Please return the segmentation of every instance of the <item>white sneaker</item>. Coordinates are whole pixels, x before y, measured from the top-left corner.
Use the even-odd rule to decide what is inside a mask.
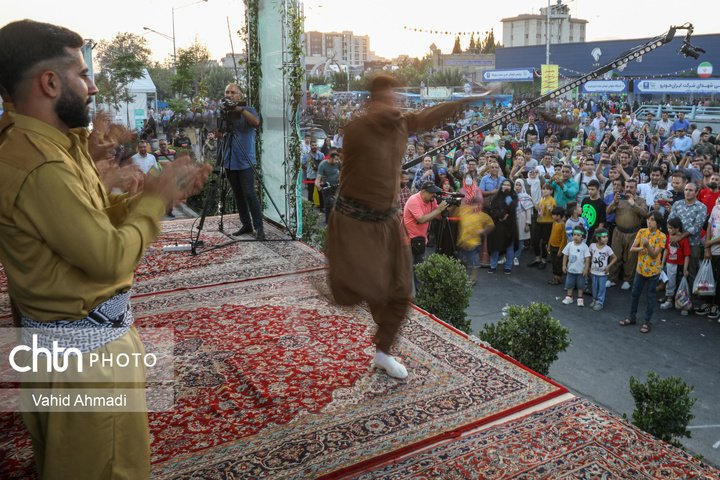
[[[594,311],[598,311],[603,309],[603,304],[599,303],[596,303],[593,308]]]
[[[391,356],[386,354],[380,350],[377,350],[374,360],[375,365],[386,372],[389,376],[400,379],[405,379],[408,375],[406,368]]]
[[[597,303],[597,302],[594,298],[593,301],[590,303],[589,308],[594,308]]]
[[[499,260],[498,260],[497,264],[500,265],[501,265],[505,264],[506,260],[506,258],[504,257]]]
[[[664,301],[660,306],[660,308],[664,310],[671,309],[673,306],[673,302],[672,302],[668,300],[666,301]]]
[[[577,301],[577,306],[580,307],[584,307],[584,300],[582,298],[578,298]]]
[[[565,305],[568,305],[573,303],[573,298],[569,296],[566,296],[564,300],[561,302]]]
[[[617,284],[614,282],[609,281],[611,280],[607,280],[606,283],[606,288],[609,288],[614,286]]]
[[[519,260],[518,258],[514,258],[513,265],[515,266],[519,266]]]
[[[627,290],[631,288],[631,285],[627,282],[626,281],[622,284],[621,289],[623,290]]]

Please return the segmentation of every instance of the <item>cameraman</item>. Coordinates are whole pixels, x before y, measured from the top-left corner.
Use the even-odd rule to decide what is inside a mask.
[[[259,201],[255,192],[255,179],[251,164],[256,166],[255,150],[255,129],[260,125],[260,119],[256,110],[249,106],[241,106],[233,105],[223,109],[223,117],[220,122],[220,127],[223,131],[227,117],[232,121],[232,130],[236,134],[240,145],[234,141],[228,142],[228,148],[224,153],[223,164],[229,182],[232,188],[242,227],[231,235],[237,236],[256,231],[256,240],[265,240],[262,215]],[[231,104],[237,104],[241,99],[239,86],[235,84],[228,84],[225,91],[226,99]]]
[[[442,212],[448,208],[448,204],[444,200],[438,205],[435,199],[437,194],[443,191],[431,181],[427,181],[422,184],[419,192],[413,195],[407,200],[403,214],[403,220],[411,247],[413,262],[413,276],[415,284],[415,292],[419,287],[418,280],[414,270],[414,266],[423,262],[425,248],[427,241],[428,223],[439,216]]]
[[[322,194],[324,203],[325,219],[326,225],[328,221],[330,213],[332,209],[339,184],[339,176],[341,167],[340,156],[337,152],[332,152],[327,160],[323,160],[318,167],[317,176],[315,180],[315,186]]]

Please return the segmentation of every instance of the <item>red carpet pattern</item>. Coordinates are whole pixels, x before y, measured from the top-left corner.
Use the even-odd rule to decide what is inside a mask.
[[[619,480],[684,479],[720,479],[720,472],[698,461],[684,452],[651,436],[582,398],[575,398],[528,416],[410,456],[395,463],[372,469],[350,478],[354,480],[466,479],[523,480],[563,479],[568,480],[607,479]]]
[[[241,242],[193,256],[188,252],[162,252],[162,246],[189,243],[191,230],[195,224],[192,220],[163,223],[161,233],[155,242],[149,246],[144,257],[137,267],[133,289],[135,295],[165,291],[204,285],[210,285],[262,277],[324,268],[326,260],[322,254],[299,242],[287,241],[256,242],[251,235],[240,236]],[[228,242],[232,239],[218,231],[219,217],[210,217],[206,221],[200,238],[205,244],[197,250]],[[0,265],[0,318],[11,316],[5,275]],[[290,238],[271,225],[266,223],[265,230],[268,240]],[[224,230],[232,232],[237,229],[235,221],[224,220]]]
[[[363,462],[374,462],[387,454],[474,424],[483,423],[527,405],[563,393],[563,389],[473,343],[426,316],[414,311],[404,328],[396,353],[413,372],[407,382],[396,381],[371,369],[373,323],[366,309],[336,307],[311,288],[325,273],[285,276],[134,298],[133,306],[138,326],[176,326],[176,405],[173,412],[150,414],[155,478],[214,478],[225,474],[230,478],[314,478]]]

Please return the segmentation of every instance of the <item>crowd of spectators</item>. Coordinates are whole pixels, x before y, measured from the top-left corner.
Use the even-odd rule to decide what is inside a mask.
[[[720,176],[717,161],[720,145],[709,126],[701,128],[670,108],[663,108],[660,119],[650,114],[637,118],[628,104],[581,99],[571,102],[557,101],[558,111],[532,112],[526,118],[510,120],[499,128],[457,137],[488,121],[481,108],[468,106],[452,121],[431,132],[414,132],[409,136],[404,161],[421,160],[404,174],[398,204],[406,216],[412,195],[422,195],[423,207],[415,215],[434,215],[426,239],[431,246],[445,225],[436,218],[447,206],[446,196],[435,200],[434,196],[457,192],[464,194],[459,207],[450,208],[450,217],[458,220],[454,247],[475,280],[483,247],[489,253],[488,274],[495,274],[500,267],[507,275],[520,265],[520,254],[525,246],[532,249],[533,258],[526,268],[545,269],[548,261],[553,268],[547,282],[567,288],[564,304],[574,303],[573,291],[578,290],[577,306],[584,307],[583,294],[594,297],[590,307],[601,311],[606,299],[606,288],[633,289],[630,313],[619,325],[634,325],[642,288],[647,288],[648,305],[640,332],[649,333],[657,290],[666,289],[666,295],[660,295],[661,309],[674,308],[674,291],[684,276],[692,287],[701,258],[712,259],[715,278],[720,280],[720,235],[711,235],[720,224],[712,222],[714,210],[720,223]],[[694,297],[695,313],[720,320],[720,298]]]

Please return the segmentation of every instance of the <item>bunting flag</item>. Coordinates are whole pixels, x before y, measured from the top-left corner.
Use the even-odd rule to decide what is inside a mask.
[[[452,150],[447,153],[446,154],[446,158],[449,158],[454,160],[456,151],[457,148],[453,148]]]
[[[469,31],[461,32],[445,31],[430,29],[426,29],[404,26],[403,29],[411,31],[416,32],[436,34],[447,35],[459,36],[480,35],[489,35],[491,31]]]

